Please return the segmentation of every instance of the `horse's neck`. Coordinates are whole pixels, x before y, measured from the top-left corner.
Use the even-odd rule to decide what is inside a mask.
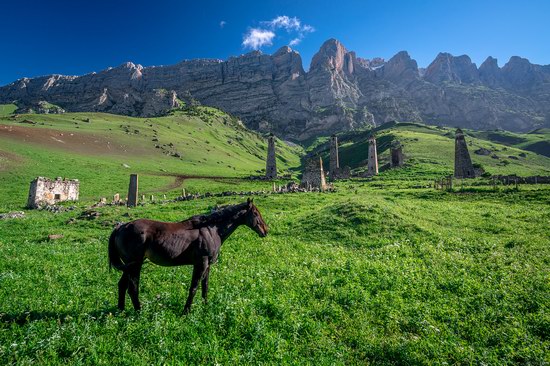
[[[222,243],[241,225],[245,223],[241,219],[241,215],[244,215],[244,213],[240,214],[234,218],[226,222],[218,224],[218,233],[221,239]]]

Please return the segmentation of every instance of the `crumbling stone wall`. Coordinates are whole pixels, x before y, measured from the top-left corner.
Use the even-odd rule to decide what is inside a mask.
[[[322,158],[320,157],[316,156],[307,160],[306,159],[305,168],[302,177],[301,186],[307,189],[310,187],[317,188],[324,190],[327,188],[326,180],[323,168]]]
[[[474,178],[476,175],[468,150],[464,135],[462,130],[458,128],[455,134],[455,156],[454,173],[454,177],[459,178]]]
[[[37,208],[43,205],[48,204],[52,205],[58,202],[67,201],[77,201],[79,196],[79,181],[75,179],[71,180],[63,179],[59,177],[54,180],[43,177],[38,177],[31,182],[30,187],[27,205],[28,208]]]
[[[367,176],[370,176],[377,175],[379,171],[378,170],[377,147],[376,144],[376,140],[374,136],[371,136],[368,141],[369,143],[368,153],[368,157]]]
[[[277,178],[276,158],[275,145],[275,138],[273,134],[270,134],[268,138],[268,152],[266,164],[266,178],[270,179],[274,179]]]
[[[401,144],[397,142],[392,145],[391,150],[391,166],[394,167],[399,167],[403,166],[404,162],[404,158],[402,150],[402,146]]]

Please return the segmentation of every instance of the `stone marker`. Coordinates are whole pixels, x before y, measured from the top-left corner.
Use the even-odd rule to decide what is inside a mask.
[[[377,151],[376,140],[374,136],[370,136],[368,141],[369,143],[368,153],[368,157],[367,176],[373,176],[378,174],[378,168]]]
[[[138,200],[138,175],[136,174],[131,174],[130,176],[130,180],[128,193],[127,204],[128,207],[133,207],[137,206]]]
[[[42,204],[48,204],[52,205],[64,201],[77,201],[79,197],[79,181],[75,179],[71,180],[63,179],[59,177],[54,180],[43,177],[38,177],[32,181],[30,185],[27,207],[30,208],[37,208]]]
[[[120,193],[119,195],[118,193],[114,195],[113,198],[113,202],[116,203],[120,202]]]
[[[268,138],[268,152],[266,164],[266,178],[270,179],[274,179],[277,178],[276,158],[275,143],[275,138],[273,134],[270,134]]]
[[[462,130],[458,128],[455,134],[455,156],[454,173],[454,177],[459,178],[475,178],[475,172],[468,150],[464,135]]]

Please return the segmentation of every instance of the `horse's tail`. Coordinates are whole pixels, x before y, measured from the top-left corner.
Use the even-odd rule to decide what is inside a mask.
[[[118,270],[123,271],[125,267],[121,260],[116,247],[116,243],[115,239],[118,229],[119,231],[120,225],[117,225],[110,236],[109,241],[108,247],[109,269],[113,267],[117,269]]]

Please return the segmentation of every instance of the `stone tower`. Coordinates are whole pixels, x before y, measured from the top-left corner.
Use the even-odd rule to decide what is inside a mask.
[[[395,142],[391,147],[391,166],[394,167],[400,167],[403,165],[404,161],[403,153],[401,144],[399,142]]]
[[[336,135],[332,135],[330,141],[330,165],[329,169],[330,177],[331,180],[335,180],[338,174],[339,170],[339,166],[338,145],[338,139]]]
[[[302,176],[301,185],[302,187],[307,188],[311,187],[315,188],[319,188],[320,190],[324,190],[327,188],[325,176],[323,168],[322,158],[317,156],[308,159],[305,164],[305,169]]]
[[[475,178],[475,173],[464,136],[463,132],[459,127],[455,134],[455,153],[454,176],[457,178]]]
[[[377,153],[376,140],[374,136],[370,136],[368,142],[369,142],[368,157],[368,166],[367,175],[370,176],[377,175],[378,173],[378,166]]]
[[[268,138],[268,149],[266,165],[266,178],[271,179],[276,179],[277,177],[276,159],[275,144],[275,138],[273,134],[270,134]]]

